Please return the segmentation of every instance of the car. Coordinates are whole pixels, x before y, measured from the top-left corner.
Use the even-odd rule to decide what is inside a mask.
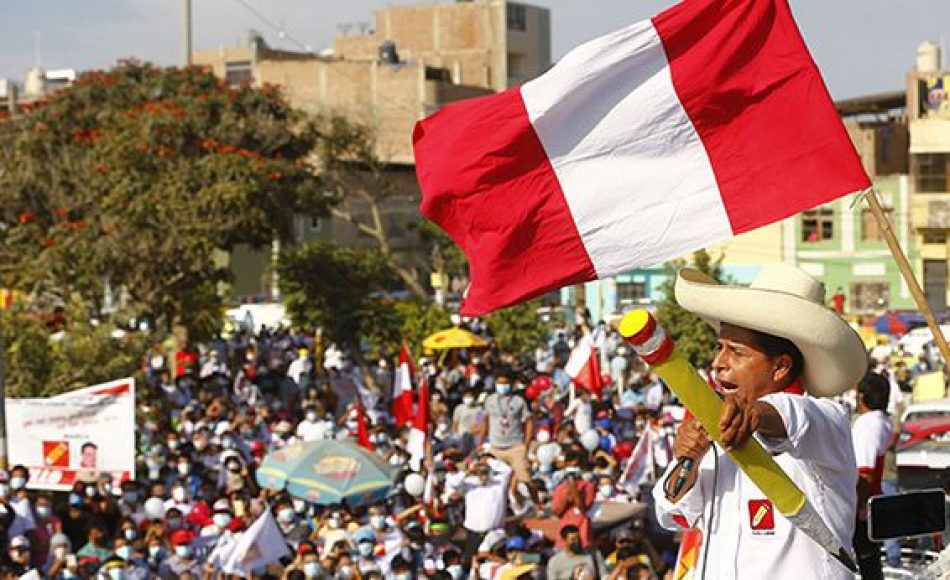
[[[901,419],[901,430],[898,440],[896,458],[899,486],[904,489],[944,488],[950,481],[950,397],[933,401],[912,404],[903,413]]]

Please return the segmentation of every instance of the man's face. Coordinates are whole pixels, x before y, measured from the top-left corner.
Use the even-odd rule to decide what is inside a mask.
[[[96,447],[88,446],[82,449],[81,466],[85,468],[92,468],[96,466],[96,458],[97,454]]]
[[[716,379],[725,394],[734,394],[744,400],[751,401],[781,389],[781,382],[786,375],[782,373],[779,363],[781,357],[771,358],[756,348],[756,335],[750,330],[722,323],[718,340],[718,353],[713,362],[713,368],[716,372]]]

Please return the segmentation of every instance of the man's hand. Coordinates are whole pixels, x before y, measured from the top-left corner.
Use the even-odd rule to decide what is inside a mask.
[[[730,395],[725,398],[722,414],[719,423],[721,442],[727,451],[743,446],[748,439],[759,429],[762,422],[762,410],[757,401],[746,401],[734,395]]]
[[[677,430],[674,448],[675,458],[690,458],[697,464],[712,444],[708,434],[696,418],[690,417],[682,422]]]

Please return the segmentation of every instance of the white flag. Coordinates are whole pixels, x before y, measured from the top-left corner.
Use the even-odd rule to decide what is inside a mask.
[[[625,487],[629,486],[636,487],[653,471],[652,448],[652,435],[649,429],[644,429],[631,455],[619,481],[620,485]]]
[[[237,541],[233,550],[222,568],[224,572],[245,577],[254,569],[276,562],[281,558],[290,554],[286,542],[268,508]]]

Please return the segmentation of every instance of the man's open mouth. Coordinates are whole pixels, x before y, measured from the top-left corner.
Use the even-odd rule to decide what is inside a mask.
[[[724,395],[730,395],[734,394],[738,392],[739,387],[733,383],[717,378],[716,381],[720,388],[720,392]]]

